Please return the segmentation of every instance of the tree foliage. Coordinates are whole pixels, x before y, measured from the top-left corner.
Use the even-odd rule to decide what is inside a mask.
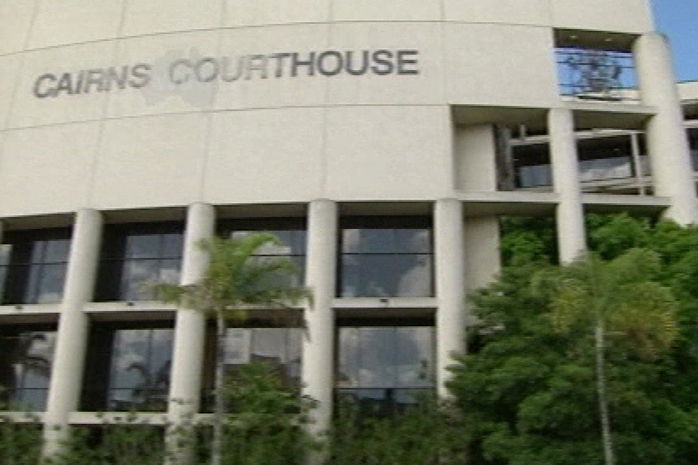
[[[609,411],[618,464],[695,464],[698,447],[698,396],[695,392],[698,341],[696,337],[698,257],[698,229],[622,216],[589,216],[589,243],[599,254],[564,269],[554,265],[541,251],[551,248],[537,235],[514,234],[516,247],[509,247],[508,263],[497,282],[476,294],[472,300],[480,323],[469,332],[470,354],[460,359],[453,369],[455,377],[450,386],[466,421],[465,429],[471,464],[521,465],[539,463],[550,465],[580,464],[594,465],[603,463],[603,450],[599,441],[601,428],[596,383],[598,372],[593,325],[600,320],[604,323],[604,361]]]
[[[209,262],[202,278],[196,283],[184,285],[160,284],[155,287],[162,301],[178,303],[181,307],[196,310],[216,320],[216,358],[214,392],[213,433],[211,452],[211,465],[220,465],[222,458],[225,406],[223,389],[225,382],[224,365],[226,320],[245,321],[249,306],[258,305],[283,308],[298,303],[301,299],[310,299],[310,293],[306,288],[290,285],[289,278],[298,271],[290,258],[264,253],[268,248],[281,245],[278,238],[270,233],[253,233],[238,239],[214,238],[200,242],[200,246],[209,256]]]

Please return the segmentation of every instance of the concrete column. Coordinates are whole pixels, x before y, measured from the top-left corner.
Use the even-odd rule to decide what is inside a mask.
[[[176,318],[168,410],[168,419],[170,424],[175,425],[190,422],[200,407],[201,384],[204,354],[206,317],[199,312],[191,309],[178,309]],[[182,268],[180,284],[187,285],[196,283],[203,277],[209,261],[208,256],[199,246],[200,240],[213,237],[215,222],[215,212],[213,206],[206,204],[198,203],[190,206],[187,213]]]
[[[69,414],[78,409],[83,377],[89,322],[87,316],[83,311],[84,304],[92,300],[94,289],[100,248],[102,228],[102,218],[100,212],[90,209],[84,209],[77,212],[73,231],[60,317],[47,405],[44,420],[44,455],[50,455],[60,450],[61,442],[66,438]]]
[[[669,45],[665,36],[659,33],[652,32],[644,34],[635,41],[634,48],[637,74],[643,104],[657,108],[657,112],[649,121],[646,128],[648,153],[652,172],[654,195],[668,197],[671,201],[671,205],[664,216],[681,224],[690,224],[698,222],[698,206],[688,143],[684,126]]]
[[[559,258],[561,263],[569,263],[586,251],[585,229],[583,210],[579,180],[578,158],[574,130],[574,122],[571,110],[560,108],[551,108],[548,114],[548,129],[550,137],[550,149],[554,190],[559,197],[556,214],[557,232]]]
[[[303,394],[317,401],[317,406],[311,413],[312,421],[311,432],[323,432],[330,426],[333,404],[334,343],[335,323],[332,303],[335,296],[337,259],[338,227],[337,203],[326,199],[320,199],[310,202],[308,210],[307,258],[306,263],[306,284],[313,294],[312,307],[305,310],[306,329],[307,333],[303,341],[302,368]]]
[[[441,398],[449,397],[445,384],[451,376],[447,368],[454,363],[453,355],[465,353],[465,333],[466,319],[465,296],[465,262],[463,209],[461,202],[455,199],[436,200],[434,212],[435,281],[438,306],[436,314],[436,338],[437,392]]]

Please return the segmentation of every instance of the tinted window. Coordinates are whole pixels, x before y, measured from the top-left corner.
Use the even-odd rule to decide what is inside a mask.
[[[179,278],[183,243],[182,225],[175,223],[155,223],[151,224],[134,224],[109,227],[105,234],[98,280],[96,298],[101,301],[118,300],[147,300],[155,298],[155,294],[148,284],[158,282],[177,283]]]
[[[374,219],[370,220],[346,220],[341,231],[341,240],[339,276],[339,295],[343,297],[352,297],[429,296],[433,295],[433,262],[431,229],[422,218],[411,220]]]
[[[50,379],[50,373],[55,344],[56,331],[15,330],[6,330],[0,336],[0,385],[5,388],[1,395],[2,403],[8,408],[15,410],[24,410],[39,411],[45,408]]]
[[[0,248],[0,283],[2,303],[9,304],[55,303],[61,301],[62,297],[70,246],[70,231],[66,229],[26,231],[8,233],[3,244]]]

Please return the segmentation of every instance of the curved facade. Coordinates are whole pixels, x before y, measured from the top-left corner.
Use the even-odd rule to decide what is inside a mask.
[[[693,162],[666,41],[654,29],[645,0],[566,0],[413,0],[397,2],[300,0],[282,2],[227,0],[126,0],[14,1],[0,4],[0,17],[13,19],[0,32],[0,219],[3,242],[0,266],[4,305],[0,307],[1,336],[18,356],[43,357],[45,370],[39,373],[17,357],[1,368],[12,398],[42,411],[47,426],[98,423],[95,411],[154,410],[153,422],[204,410],[212,360],[210,331],[201,315],[151,302],[139,283],[152,278],[191,283],[200,277],[206,261],[194,244],[201,238],[260,230],[277,231],[285,246],[269,252],[297,259],[314,294],[314,307],[282,314],[256,309],[244,327],[230,329],[226,365],[234,366],[256,358],[270,359],[319,403],[316,426],[325,427],[335,398],[344,394],[383,408],[411,402],[416,391],[435,389],[442,393],[451,354],[464,351],[465,293],[486,283],[499,270],[498,217],[502,215],[555,215],[562,262],[584,251],[583,209],[661,214],[688,225],[698,219]],[[687,117],[694,117],[695,90],[688,84],[681,89]],[[293,328],[302,313],[306,329]]]

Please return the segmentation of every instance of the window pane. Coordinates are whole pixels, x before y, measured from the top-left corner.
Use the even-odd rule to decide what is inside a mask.
[[[395,332],[393,328],[362,328],[360,338],[360,356],[359,385],[362,387],[390,387],[396,385],[396,374]]]
[[[434,349],[432,344],[433,334],[433,329],[422,327],[416,328],[412,327],[396,328],[396,346],[397,386],[402,387],[429,387],[434,385],[433,373],[434,361]]]
[[[424,224],[424,220],[419,218],[380,218],[379,222],[374,218],[346,219],[347,226],[366,223],[369,227],[361,228],[346,227],[342,230],[341,247],[339,295],[345,297],[372,297],[427,296],[433,295],[432,277],[432,248],[431,229],[424,227],[410,227]],[[379,227],[374,229],[370,225],[389,225],[394,223],[398,227],[390,228]]]
[[[341,328],[339,332],[339,357],[337,383],[338,387],[357,387],[361,384],[359,383],[360,349],[359,328]]]
[[[130,260],[125,262],[122,276],[120,298],[124,300],[136,300],[147,299],[151,297],[152,292],[145,287],[147,282],[152,282],[157,280],[159,275],[158,273],[159,269],[157,260]]]
[[[66,263],[52,264],[42,265],[41,268],[32,267],[30,280],[30,284],[35,274],[40,274],[35,284],[35,287],[31,287],[32,296],[29,300],[38,303],[55,303],[61,301],[62,294],[67,267]]]
[[[162,234],[162,252],[161,256],[164,258],[176,258],[182,256],[183,242],[183,235],[180,233],[173,233],[169,234]]]
[[[383,297],[392,296],[428,296],[432,294],[432,280],[431,255],[349,255],[342,258],[342,286],[341,295],[346,297],[355,296]]]
[[[299,328],[228,328],[226,332],[224,364],[229,367],[228,371],[234,375],[234,367],[253,362],[266,362],[278,369],[283,382],[287,386],[296,386],[300,377],[301,342],[302,332]]]
[[[157,281],[172,284],[178,284],[179,280],[181,260],[179,259],[163,259],[165,260],[160,260]]]
[[[173,332],[171,329],[131,329],[129,330],[117,330],[114,336],[109,385],[108,408],[114,410],[123,410],[134,409],[149,410],[156,409],[160,410],[165,408],[170,374]]]
[[[31,410],[35,411],[44,409],[50,378],[50,371],[55,343],[55,331],[24,331],[0,336],[0,348],[0,384],[7,389],[2,399],[12,404],[13,409]]]
[[[126,240],[125,258],[155,258],[159,257],[160,251],[160,235],[129,235]]]
[[[12,245],[8,244],[0,244],[0,266],[5,266],[9,264],[11,254],[12,250]]]
[[[43,261],[51,263],[56,262],[67,262],[69,257],[70,241],[69,239],[62,239],[58,240],[51,240],[46,242]]]
[[[96,301],[121,300],[149,300],[155,297],[154,291],[146,285],[162,282],[176,284],[179,280],[179,273],[182,251],[182,237],[180,225],[173,223],[135,223],[110,227],[104,237],[98,281],[96,287]]]
[[[433,375],[434,361],[433,328],[429,327],[346,327],[339,330],[338,376],[337,377],[337,387],[384,388],[431,387],[434,383]]]

